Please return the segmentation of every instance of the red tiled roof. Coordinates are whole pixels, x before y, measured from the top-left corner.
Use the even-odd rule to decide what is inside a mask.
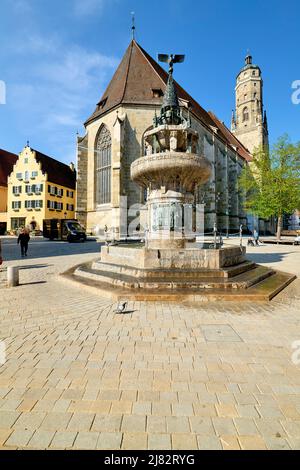
[[[88,119],[84,125],[87,125],[117,106],[121,104],[148,104],[160,106],[162,103],[162,98],[154,97],[153,90],[157,90],[161,89],[164,93],[168,77],[168,73],[138,44],[133,40],[128,47],[114,75],[104,93],[94,112]],[[218,127],[218,137],[228,144],[242,149],[238,152],[242,158],[248,159],[248,152],[243,146],[217,118],[206,111],[174,80],[179,99],[189,102],[191,112],[207,127]]]
[[[41,163],[42,171],[48,174],[48,181],[71,189],[76,189],[76,171],[72,171],[68,165],[63,163],[48,156],[36,150],[32,149],[35,153],[35,157],[37,161]]]
[[[121,103],[133,104],[150,104],[160,106],[162,103],[162,98],[155,98],[153,95],[153,90],[160,89],[164,92],[168,78],[168,73],[139,45],[134,41],[132,41],[126,51],[121,62],[95,110],[85,124],[88,124],[105,113]],[[176,81],[174,81],[179,98],[190,102],[193,112],[207,125],[215,126],[209,115]]]
[[[8,152],[2,149],[0,149],[0,185],[3,186],[7,186],[7,179],[13,170],[13,167],[16,162],[18,158],[18,156],[17,155],[10,152]]]
[[[239,155],[247,161],[251,161],[252,157],[250,153],[247,148],[243,145],[227,127],[224,123],[219,120],[210,110],[209,114],[215,123],[215,124],[225,137],[229,144],[237,151]]]

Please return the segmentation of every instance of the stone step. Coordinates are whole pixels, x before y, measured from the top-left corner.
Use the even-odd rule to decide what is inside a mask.
[[[81,266],[75,271],[75,275],[86,278],[124,288],[133,289],[187,289],[191,289],[195,288],[200,289],[246,289],[251,286],[274,274],[274,270],[261,266],[257,266],[248,271],[231,278],[206,278],[202,277],[198,278],[189,277],[185,277],[183,273],[181,279],[177,277],[173,277],[173,273],[169,272],[165,276],[165,271],[157,272],[157,277],[145,278],[139,278],[120,273],[116,273],[107,271],[95,270],[90,264]]]
[[[150,289],[127,289],[118,287],[89,278],[85,278],[81,276],[74,276],[76,267],[62,274],[63,279],[78,286],[78,284],[92,293],[112,300],[116,302],[120,300],[134,301],[175,302],[180,303],[185,302],[192,303],[190,302],[223,301],[231,301],[240,302],[249,301],[253,302],[262,301],[269,301],[294,280],[296,276],[291,274],[278,271],[261,281],[257,284],[246,289],[218,289],[220,290],[210,289],[163,289],[154,291]]]
[[[241,288],[248,288],[273,275],[274,275],[275,271],[270,268],[262,266],[256,266],[255,268],[249,271],[240,274],[230,279],[232,283],[232,287]]]
[[[147,279],[161,277],[165,277],[166,278],[172,276],[172,279],[180,278],[193,279],[204,279],[204,280],[212,278],[230,278],[255,268],[256,264],[251,261],[246,261],[235,266],[228,267],[220,270],[215,270],[199,269],[195,270],[173,269],[172,271],[160,269],[145,269],[133,268],[129,266],[124,266],[98,261],[92,262],[91,268],[97,271],[113,273],[117,275],[121,275],[130,276],[139,279]]]

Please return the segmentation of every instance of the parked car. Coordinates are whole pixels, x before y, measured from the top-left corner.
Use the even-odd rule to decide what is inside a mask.
[[[74,219],[45,219],[43,222],[43,237],[52,240],[56,239],[60,240],[64,240],[70,242],[79,241],[83,242],[86,241],[86,234],[84,228],[80,225],[78,221]]]

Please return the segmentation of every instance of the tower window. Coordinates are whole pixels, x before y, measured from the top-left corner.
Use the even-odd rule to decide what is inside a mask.
[[[247,94],[244,95],[244,100],[248,99],[247,98]]]
[[[254,77],[256,73],[255,74],[255,70],[254,71],[253,69],[252,74]]]
[[[254,82],[254,86],[256,86],[256,82]]]
[[[254,98],[256,98],[257,93],[255,92],[253,95]]]
[[[242,117],[243,115],[243,122],[248,121],[249,119],[249,112],[248,107],[245,107],[243,110]]]

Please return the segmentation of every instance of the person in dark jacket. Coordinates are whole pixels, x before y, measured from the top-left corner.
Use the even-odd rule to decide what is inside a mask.
[[[25,229],[23,229],[19,235],[18,240],[18,244],[20,244],[21,248],[21,255],[22,257],[27,256],[28,246],[30,238],[28,231]]]

